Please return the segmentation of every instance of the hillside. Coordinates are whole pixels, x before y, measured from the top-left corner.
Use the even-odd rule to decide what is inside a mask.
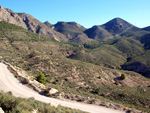
[[[55,30],[65,35],[67,39],[70,39],[67,41],[71,42],[82,43],[87,43],[95,41],[91,39],[85,34],[84,35],[84,31],[87,29],[85,28],[81,25],[75,22],[59,22],[54,25],[54,30]]]
[[[121,69],[130,70],[141,73],[142,74],[145,76],[149,76],[149,61],[148,59],[149,57],[147,53],[149,53],[149,38],[150,40],[149,34],[138,37],[124,37],[116,39],[102,43],[89,44],[85,45],[85,49],[84,49],[81,51],[76,53],[69,56],[67,57],[74,59],[86,62],[89,62],[98,65],[103,65],[108,67],[117,68]],[[137,65],[136,66],[136,62],[140,62],[143,64],[144,62],[144,65]],[[135,63],[134,65],[130,65],[129,68],[127,64],[131,63],[132,60],[132,63]],[[137,59],[136,61],[134,60],[132,59]],[[143,71],[139,71],[139,69],[141,70]],[[145,69],[147,71],[144,71]],[[143,69],[144,67],[144,70]]]
[[[146,27],[141,30],[150,31],[150,26]]]
[[[58,22],[57,24],[53,25],[49,22],[42,23],[31,15],[24,13],[16,13],[9,9],[6,9],[0,6],[0,60],[3,60],[11,64],[19,67],[26,71],[34,79],[41,71],[46,79],[46,86],[54,87],[60,91],[70,95],[70,94],[79,95],[84,98],[88,98],[89,97],[111,102],[112,101],[121,104],[125,106],[132,107],[139,109],[143,111],[150,112],[149,108],[150,108],[150,78],[150,32],[148,27],[142,29],[138,28],[122,19],[116,18],[102,25],[93,26],[92,28],[87,29],[83,26],[75,22]]]
[[[150,84],[149,80],[138,74],[133,72],[124,71],[111,69],[89,63],[79,61],[66,58],[68,56],[74,53],[79,53],[84,50],[83,46],[79,44],[66,44],[61,42],[57,42],[53,41],[48,38],[41,36],[40,41],[38,35],[34,33],[28,31],[20,27],[4,22],[0,22],[0,56],[1,60],[8,62],[25,70],[28,72],[30,76],[36,76],[40,72],[44,73],[47,80],[47,85],[54,87],[65,93],[70,94],[75,94],[85,96],[89,96],[103,99],[105,98],[113,100],[118,94],[118,101],[122,102],[121,98],[119,96],[120,93],[123,93],[122,90],[115,90],[118,89],[124,89],[127,95],[138,93],[139,90],[137,90],[133,93],[128,93],[129,91],[134,90],[135,87],[142,86],[146,89]],[[148,101],[142,101],[139,105],[136,99],[140,99],[143,93],[139,93],[135,98],[135,106],[141,106],[146,108],[148,102],[150,102],[148,96],[143,97]],[[119,54],[120,54],[119,50],[113,47],[112,50]],[[125,74],[126,78],[125,80],[120,79],[122,74]],[[127,104],[133,105],[128,101],[123,100],[123,104]],[[146,90],[145,95],[149,95],[148,90]],[[123,62],[125,58],[120,57]],[[130,96],[127,96],[128,100],[130,100]],[[108,93],[110,95],[103,96]],[[111,52],[106,54],[113,54]],[[128,89],[128,90],[124,87],[125,85]],[[114,53],[114,57],[117,57]],[[115,93],[109,93],[113,91]],[[145,110],[147,109],[141,108]]]
[[[93,26],[93,27],[88,29],[84,31],[85,35],[86,33],[88,37],[95,40],[100,41],[105,41],[111,39],[113,39],[113,36],[100,26]]]

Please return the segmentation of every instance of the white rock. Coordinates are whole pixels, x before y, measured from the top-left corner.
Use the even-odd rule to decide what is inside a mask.
[[[49,90],[49,94],[52,95],[57,93],[59,91],[57,89],[51,88]]]
[[[0,106],[0,113],[5,113],[2,109]]]
[[[52,102],[49,104],[51,107],[58,107],[59,104]]]

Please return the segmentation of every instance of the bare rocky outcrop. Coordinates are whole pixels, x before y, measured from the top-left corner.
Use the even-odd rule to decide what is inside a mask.
[[[10,9],[6,9],[1,6],[0,7],[0,21],[4,21],[8,22],[12,24],[16,24],[14,25],[20,26],[26,29],[27,29],[26,25],[23,21],[21,17],[20,19],[20,16],[11,10]]]
[[[54,88],[48,88],[42,92],[45,96],[51,96],[56,94],[57,92],[58,94],[58,90]]]
[[[88,97],[84,97],[77,95],[70,94],[66,94],[62,92],[63,93],[58,93],[60,94],[56,97],[54,97],[62,100],[63,100],[67,99],[79,102],[88,103],[86,104],[91,104],[95,105],[102,106],[109,108],[110,108],[122,111],[126,111],[126,113],[144,113],[144,112],[137,110],[133,108],[124,107],[124,106],[117,104],[104,101],[101,101],[103,100]]]
[[[51,102],[51,103],[48,104],[52,107],[58,107],[59,104]]]

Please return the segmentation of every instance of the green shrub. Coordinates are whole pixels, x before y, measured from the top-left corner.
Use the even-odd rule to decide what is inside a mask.
[[[101,79],[102,77],[100,74],[98,78]]]
[[[36,80],[41,83],[44,84],[46,84],[46,79],[43,73],[41,72],[36,76]]]
[[[121,93],[117,95],[120,97],[123,98],[125,97],[125,94],[123,93]]]
[[[123,81],[126,77],[124,74],[121,74],[121,78]]]

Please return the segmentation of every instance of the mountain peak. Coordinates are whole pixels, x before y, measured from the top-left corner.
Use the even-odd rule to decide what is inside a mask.
[[[106,29],[106,30],[114,35],[118,35],[118,33],[121,34],[128,31],[129,30],[134,27],[136,27],[126,21],[118,17],[116,18],[115,18],[106,23],[101,26],[105,29]]]
[[[53,26],[49,21],[45,21],[47,22],[44,22],[44,24],[51,28],[53,28]]]
[[[66,25],[78,28],[84,27],[83,26],[75,22],[68,22],[60,21],[56,23],[55,26],[61,25],[62,26],[68,26]]]

